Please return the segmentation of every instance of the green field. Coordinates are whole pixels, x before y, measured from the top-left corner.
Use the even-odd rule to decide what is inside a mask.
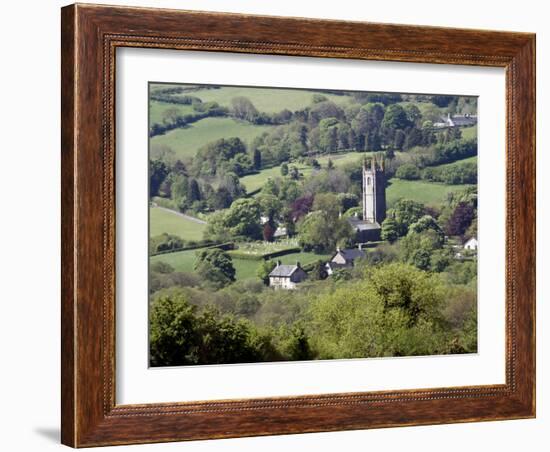
[[[239,137],[243,142],[248,143],[254,138],[273,126],[254,125],[249,123],[228,118],[209,117],[193,123],[186,127],[172,130],[163,135],[157,135],[150,140],[152,146],[159,145],[165,145],[171,148],[175,152],[177,157],[181,159],[185,159],[193,157],[199,148],[208,143],[222,138]]]
[[[193,272],[196,250],[188,250],[179,252],[153,256],[150,259],[150,263],[162,261],[172,266],[176,271],[185,272]],[[261,262],[260,260],[238,259],[233,259],[233,264],[236,270],[236,278],[239,279],[255,278],[257,269]],[[306,252],[297,252],[277,258],[284,264],[294,264],[298,261],[302,265],[307,265],[320,259],[325,260],[329,259],[331,255],[322,255]]]
[[[268,178],[281,177],[280,166],[276,166],[262,170],[256,173],[245,176],[240,179],[241,182],[245,187],[248,193],[252,192],[259,189],[264,185]],[[359,160],[366,153],[362,152],[349,152],[345,153],[323,156],[316,158],[322,167],[326,168],[329,159],[331,159],[336,167]],[[290,163],[289,166],[296,166],[300,172],[307,176],[313,171],[313,168],[304,164],[296,163]]]
[[[163,120],[163,114],[166,110],[173,109],[177,111],[179,115],[191,114],[195,112],[192,106],[190,105],[173,104],[155,101],[151,100],[149,104],[149,116],[150,124],[156,124],[154,123],[162,124]]]
[[[402,198],[419,202],[427,206],[438,207],[446,200],[448,193],[453,192],[459,192],[472,185],[447,185],[439,183],[435,183],[422,181],[413,181],[391,178],[386,191],[386,198],[388,209],[398,200]]]
[[[154,237],[163,233],[167,233],[176,235],[187,241],[190,240],[203,240],[203,232],[206,226],[205,224],[201,224],[194,222],[176,214],[164,209],[156,207],[150,207],[150,237]]]
[[[440,165],[436,166],[433,166],[433,168],[437,168],[450,167],[460,165],[464,163],[477,163],[478,156],[474,156],[470,157],[460,160],[450,163]]]
[[[464,139],[472,139],[477,138],[477,124],[473,126],[464,128],[461,129],[462,137]]]
[[[254,105],[259,112],[274,113],[287,109],[291,111],[296,111],[312,104],[314,92],[306,90],[262,88],[240,87],[223,87],[218,89],[208,89],[200,90],[188,93],[183,93],[180,95],[191,95],[199,98],[204,102],[214,101],[223,106],[229,107],[233,98],[241,96],[247,97]],[[351,97],[347,95],[339,95],[324,93],[320,93],[328,99],[340,104],[348,102]]]

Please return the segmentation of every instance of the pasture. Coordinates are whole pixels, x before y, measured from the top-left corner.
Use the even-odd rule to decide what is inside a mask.
[[[205,224],[200,224],[179,215],[168,210],[157,207],[150,207],[149,211],[150,217],[149,221],[150,229],[150,237],[154,237],[163,233],[174,234],[186,241],[193,240],[203,240],[203,232],[206,226]]]
[[[273,126],[257,125],[251,124],[243,121],[239,121],[229,118],[209,117],[188,125],[183,128],[179,128],[168,132],[163,135],[157,135],[150,139],[151,145],[165,145],[172,149],[175,153],[177,158],[185,160],[193,157],[199,148],[208,143],[223,138],[238,137],[244,142],[248,144],[256,137]]]
[[[177,272],[194,272],[193,268],[195,261],[195,257],[197,250],[187,250],[183,251],[150,257],[150,264],[158,261],[162,261],[172,266]],[[251,278],[256,278],[256,272],[262,260],[255,260],[234,258],[232,259],[236,272],[236,279],[239,280]],[[320,255],[308,252],[297,252],[276,258],[284,264],[294,264],[299,261],[301,265],[306,265],[314,262],[318,260],[326,261],[332,256],[328,255]]]
[[[434,207],[438,207],[446,200],[448,193],[462,191],[472,185],[446,185],[446,184],[416,180],[412,181],[393,178],[388,181],[388,185],[386,191],[386,199],[388,208],[392,207],[393,204],[400,199],[408,199],[419,202],[427,206]]]
[[[189,93],[184,93],[180,95],[188,94],[199,98],[204,102],[209,102],[213,101],[223,106],[229,107],[233,98],[241,96],[247,97],[254,105],[259,112],[276,113],[286,109],[293,111],[300,110],[313,103],[313,95],[317,92],[308,90],[294,89],[261,88],[230,86],[225,86],[218,89],[207,89],[199,90]],[[338,95],[319,92],[328,99],[340,104],[347,103],[351,97],[347,95]]]
[[[163,124],[163,115],[165,111],[171,110],[175,110],[180,115],[191,114],[196,113],[191,105],[172,104],[151,100],[149,103],[149,118],[150,124]]]

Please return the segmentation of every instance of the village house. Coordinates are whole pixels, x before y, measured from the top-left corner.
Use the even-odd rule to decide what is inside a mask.
[[[365,252],[361,248],[357,249],[358,248],[343,249],[337,248],[336,252],[329,262],[325,263],[325,270],[329,276],[333,274],[335,270],[353,267],[355,259],[361,259],[366,256]]]
[[[436,122],[432,125],[436,128],[466,127],[471,126],[477,124],[477,116],[468,114],[462,115],[452,115],[448,114],[447,117],[442,117],[440,122]]]
[[[464,249],[472,251],[476,251],[478,247],[478,242],[476,237],[471,237],[471,238],[467,240],[464,244]]]
[[[295,289],[299,283],[307,279],[307,274],[303,269],[298,261],[295,265],[284,265],[279,261],[277,261],[277,266],[269,273],[269,286],[275,289]]]

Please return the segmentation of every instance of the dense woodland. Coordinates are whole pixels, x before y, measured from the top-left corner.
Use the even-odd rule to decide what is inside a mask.
[[[260,112],[246,96],[233,97],[228,106],[200,100],[200,87],[172,86],[153,90],[150,98],[167,105],[161,121],[150,124],[151,139],[211,117],[229,117],[241,122],[271,127],[249,141],[231,135],[206,143],[190,158],[179,158],[168,146],[150,146],[150,197],[153,204],[205,220],[204,232],[199,239],[167,233],[151,236],[150,297],[150,358],[152,366],[314,359],[421,355],[476,352],[477,348],[477,261],[474,253],[463,252],[459,259],[455,249],[465,238],[477,236],[477,139],[463,137],[461,128],[436,129],[433,124],[448,113],[477,113],[475,98],[367,93],[346,93],[346,102],[336,102],[340,92],[312,92],[310,105],[294,111]],[[349,269],[340,270],[328,278],[323,265],[334,249],[358,246],[347,218],[360,212],[363,160],[376,154],[385,161],[386,179],[462,186],[436,205],[427,205],[404,197],[390,206],[382,226],[382,242],[368,244],[366,256]],[[314,256],[307,265],[308,279],[295,291],[275,291],[267,286],[269,272],[273,269],[277,255],[289,256]],[[193,250],[192,268],[176,269],[166,257],[179,250]],[[239,278],[235,267],[238,259],[256,267],[253,277]],[[248,191],[244,177],[270,172],[258,189]],[[245,250],[262,247],[260,259]],[[336,159],[340,154],[354,157],[340,164]],[[285,230],[284,240],[275,235],[279,229]],[[184,106],[186,114],[174,108]]]

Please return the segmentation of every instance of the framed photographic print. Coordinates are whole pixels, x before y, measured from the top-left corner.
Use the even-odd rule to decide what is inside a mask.
[[[62,13],[62,443],[78,447],[535,417],[535,38],[533,34],[87,5],[63,7]]]

